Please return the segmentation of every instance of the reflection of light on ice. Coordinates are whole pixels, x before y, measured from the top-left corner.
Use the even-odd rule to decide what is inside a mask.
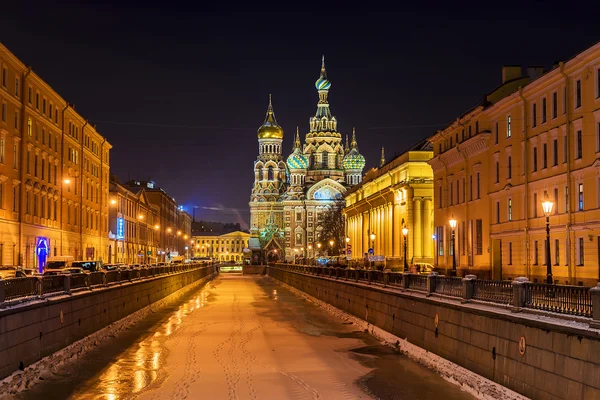
[[[159,362],[160,354],[159,352],[155,352],[153,355],[153,360],[152,362],[153,370],[157,370],[159,367]]]

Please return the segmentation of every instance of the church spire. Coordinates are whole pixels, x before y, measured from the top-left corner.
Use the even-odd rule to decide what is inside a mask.
[[[385,158],[384,147],[382,146],[381,154],[380,167],[382,167],[385,163]]]
[[[353,128],[352,140],[351,145],[351,149],[355,149],[358,150],[357,142],[356,139],[355,128]]]
[[[297,125],[297,128],[294,143],[294,149],[300,149],[301,147],[301,143],[299,133],[299,128]]]
[[[348,138],[348,136],[346,133],[345,140],[345,146],[344,148],[346,156],[348,154],[350,150]]]

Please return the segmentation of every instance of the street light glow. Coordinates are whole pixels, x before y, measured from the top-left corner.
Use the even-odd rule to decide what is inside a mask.
[[[158,224],[154,226],[155,230],[158,230],[160,227]]]
[[[170,228],[167,228],[167,232],[170,232],[168,233],[172,232],[172,228],[168,227]]]
[[[407,236],[408,232],[408,229],[405,225],[402,229],[402,232],[403,236]]]
[[[117,204],[117,200],[115,199],[111,199],[111,201],[110,201],[112,205],[116,205]]]
[[[542,205],[545,216],[549,216],[551,214],[554,202],[547,198],[542,203]]]
[[[333,246],[334,244],[334,240],[330,240],[329,242],[330,246]]]
[[[457,220],[453,217],[449,220],[449,223],[451,227],[454,230],[455,229],[457,224]]]
[[[180,235],[183,233],[181,231],[177,231],[177,235],[181,236]]]
[[[345,239],[346,243],[349,243],[351,239],[349,238],[351,237],[346,237]]]
[[[322,245],[320,242],[318,244],[317,242],[317,247],[320,249]]]
[[[370,234],[370,239],[371,241],[375,241],[376,235],[373,233]]]
[[[70,184],[71,182],[72,181],[68,178],[67,178],[63,180],[64,184]]]

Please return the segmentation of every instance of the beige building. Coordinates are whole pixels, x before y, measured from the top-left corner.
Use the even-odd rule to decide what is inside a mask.
[[[523,276],[542,282],[546,280],[546,222],[541,203],[547,198],[554,203],[550,218],[550,260],[554,280],[560,283],[595,285],[599,278],[600,246],[600,85],[600,43],[545,72],[539,68],[528,68],[526,76],[522,75],[521,67],[504,67],[502,85],[484,99],[483,103],[466,113],[430,139],[434,145],[435,156],[430,162],[434,170],[435,186],[436,264],[449,267],[452,261],[448,220],[453,216],[458,222],[456,230],[456,261],[462,273],[471,272],[481,277],[508,278]]]
[[[402,268],[404,261],[404,239],[402,228],[408,228],[407,239],[407,261],[409,265],[420,262],[431,263],[433,259],[433,172],[428,162],[433,155],[430,143],[425,141],[380,167],[368,171],[360,184],[350,189],[345,197],[346,206],[344,211],[347,235],[350,239],[349,244],[352,260],[363,260],[369,248],[373,248],[374,255],[385,256],[387,266],[391,268]],[[376,235],[371,241],[371,234]]]
[[[109,209],[109,238],[110,242],[108,262],[113,263],[140,264],[153,263],[164,260],[163,255],[158,253],[159,245],[159,210],[157,206],[150,204],[147,198],[145,188],[137,187],[132,190],[120,184],[113,175],[110,182]]]
[[[250,234],[242,231],[237,231],[223,234],[208,232],[202,232],[192,238],[194,243],[193,248],[194,257],[211,257],[218,261],[227,261],[242,262],[244,258],[244,249],[248,249],[249,244]]]
[[[95,259],[106,260],[108,255],[108,210],[107,206],[110,144],[81,116],[44,81],[0,43],[0,263],[4,265],[20,265],[41,269],[47,256],[69,255],[77,259]]]

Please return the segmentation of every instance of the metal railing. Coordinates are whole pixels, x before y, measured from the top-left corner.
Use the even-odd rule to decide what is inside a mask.
[[[434,285],[434,292],[436,293],[443,294],[448,296],[461,297],[463,296],[463,285],[462,278],[445,276],[437,276],[433,279]]]
[[[69,293],[75,289],[87,288],[91,290],[134,280],[140,280],[151,279],[158,276],[204,268],[208,270],[203,277],[216,270],[213,265],[201,264],[186,264],[174,266],[153,267],[130,270],[124,270],[101,271],[89,273],[56,275],[38,276],[0,280],[0,307],[5,302],[35,296],[40,296],[51,294]]]
[[[504,281],[482,280],[478,280],[474,280],[474,284],[473,299],[503,304],[511,304],[513,297],[512,281]]]
[[[84,273],[80,273],[82,274],[72,274],[70,277],[70,290],[80,288],[89,287],[88,280],[88,274]]]
[[[554,285],[550,285],[538,283],[527,283],[525,286],[525,306],[531,308],[565,314],[588,317],[592,317],[592,302],[589,287]]]
[[[65,290],[65,286],[64,283],[66,275],[56,275],[54,276],[45,276],[41,278],[42,294],[46,294],[50,293],[61,292]]]
[[[24,277],[20,278],[16,278],[7,280],[0,281],[4,288],[4,292],[5,300],[11,300],[16,298],[23,297],[34,296],[38,294],[38,279],[34,277]]]
[[[427,276],[420,275],[406,274],[405,277],[406,278],[408,283],[404,285],[407,288],[419,291],[427,291]]]
[[[590,287],[561,285],[550,285],[529,282],[527,279],[514,281],[479,280],[474,276],[469,275],[465,278],[442,276],[434,274],[424,275],[373,270],[347,268],[304,266],[289,264],[276,264],[275,267],[294,271],[300,273],[329,277],[341,278],[353,281],[425,292],[429,295],[441,294],[467,302],[471,300],[477,300],[509,306],[516,312],[522,309],[535,309],[582,317],[591,317],[600,320],[600,311],[594,317],[592,296]],[[600,288],[596,293],[600,302]]]

